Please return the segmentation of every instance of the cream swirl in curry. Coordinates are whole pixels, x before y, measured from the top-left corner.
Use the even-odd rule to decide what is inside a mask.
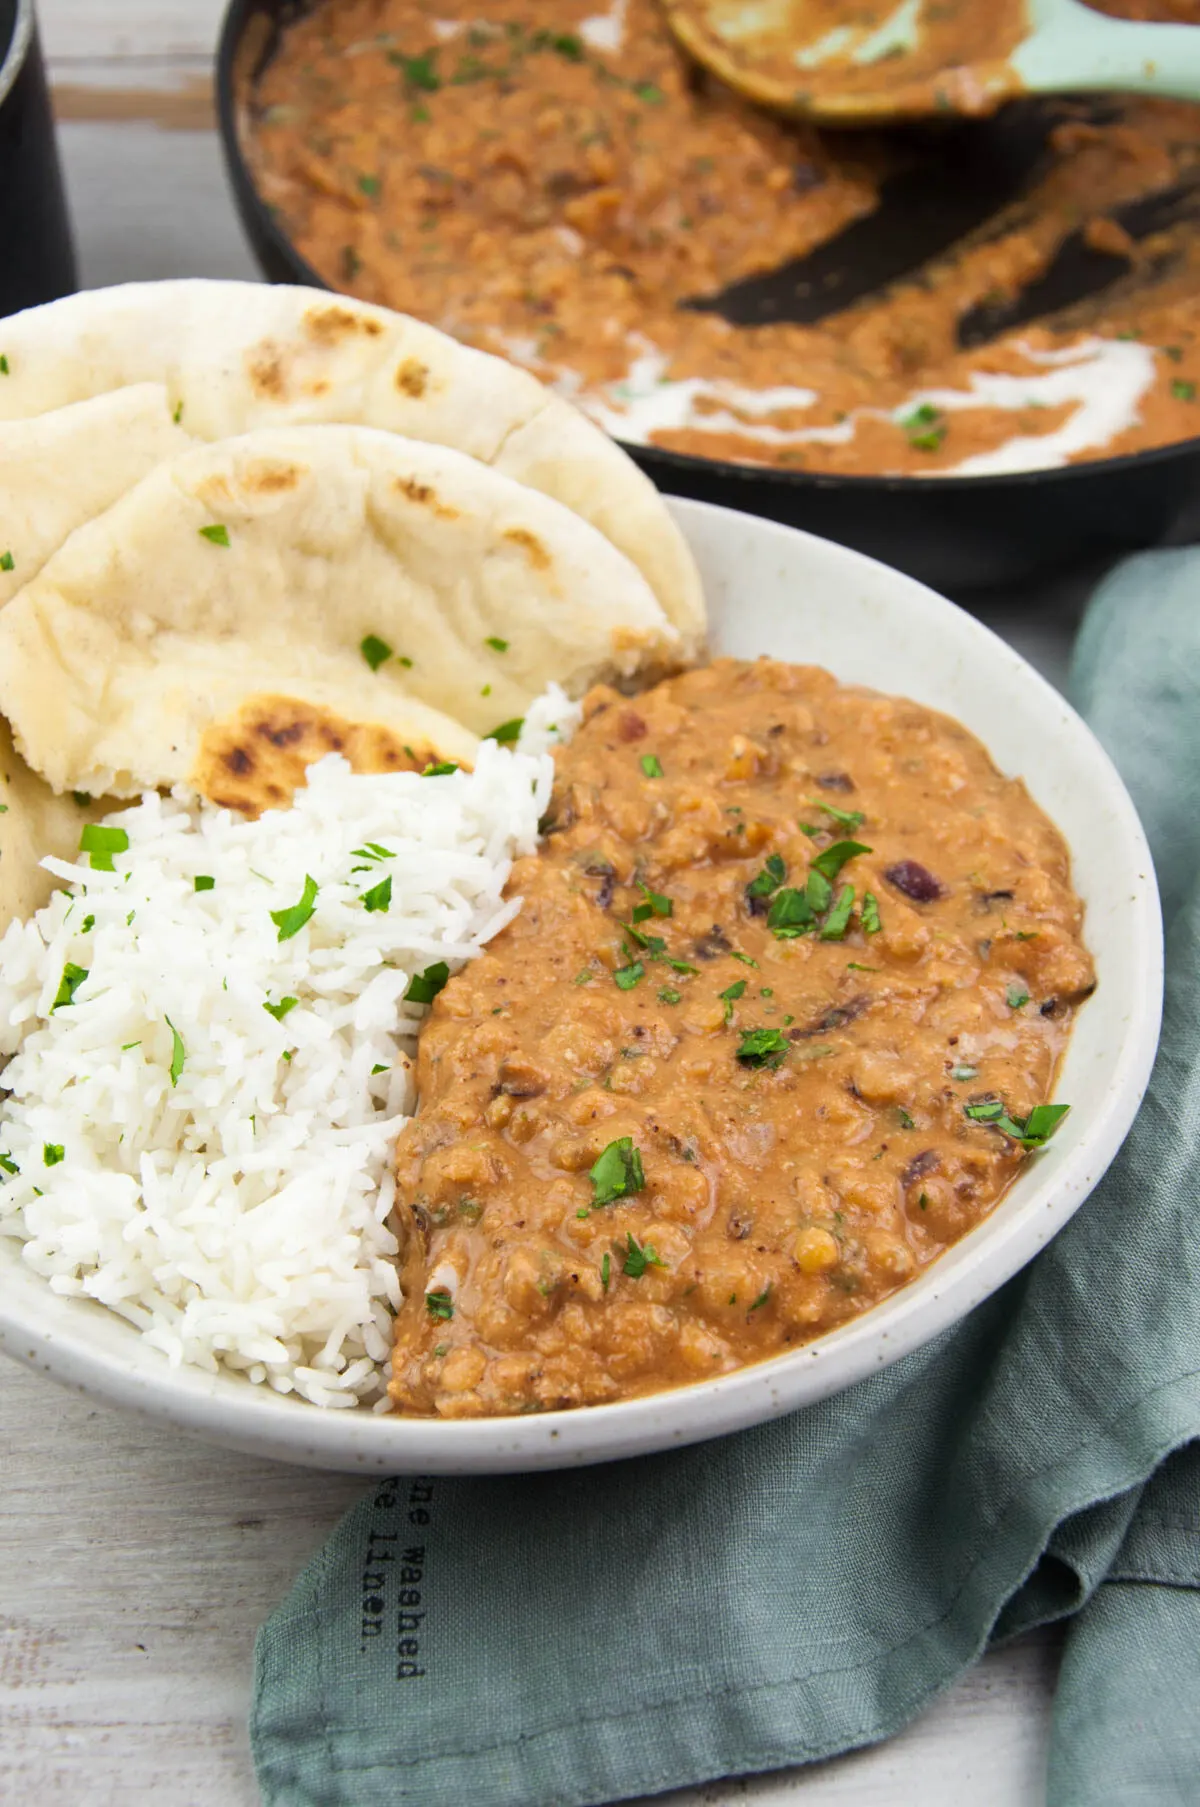
[[[561,752],[541,852],[513,868],[520,916],[438,996],[419,1044],[420,1112],[402,1134],[396,1157],[405,1300],[397,1321],[392,1396],[400,1410],[454,1417],[544,1410],[618,1400],[726,1372],[802,1344],[862,1313],[906,1283],[988,1214],[1062,1110],[1046,1104],[1076,1009],[1095,984],[1064,843],[1018,781],[1003,777],[968,730],[928,708],[840,684],[818,668],[721,660],[632,700],[594,689],[575,740]]]

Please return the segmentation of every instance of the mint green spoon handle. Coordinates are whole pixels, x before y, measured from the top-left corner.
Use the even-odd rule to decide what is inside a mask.
[[[1114,90],[1200,101],[1200,26],[1138,23],[1113,19],[1072,0],[1029,0],[1028,8],[1033,30],[1008,60],[1026,88],[1034,93]]]

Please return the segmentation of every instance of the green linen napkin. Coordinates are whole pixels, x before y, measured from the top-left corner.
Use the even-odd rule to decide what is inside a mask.
[[[935,1342],[842,1395],[756,1430],[690,1449],[585,1471],[510,1478],[384,1480],[351,1512],[259,1636],[251,1732],[267,1807],[362,1807],[413,1800],[425,1807],[578,1807],[821,1758],[887,1737],[920,1711],[995,1639],[1073,1614],[1055,1712],[1049,1786],[1052,1807],[1200,1802],[1200,1441],[1200,1370],[1200,816],[1200,551],[1152,554],[1124,565],[1094,598],[1077,649],[1074,690],[1129,782],[1150,831],[1169,909],[1167,1014],[1149,1099],[1109,1176],[1049,1249],[1008,1286]]]

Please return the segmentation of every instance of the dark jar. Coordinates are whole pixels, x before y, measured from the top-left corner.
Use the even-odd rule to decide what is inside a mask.
[[[77,286],[76,270],[44,68],[32,0],[0,0],[0,316],[71,293]]]

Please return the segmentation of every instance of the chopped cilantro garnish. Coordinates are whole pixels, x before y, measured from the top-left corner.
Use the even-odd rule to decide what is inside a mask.
[[[633,91],[638,98],[650,104],[661,104],[665,98],[661,89],[655,83],[645,81],[634,84]]]
[[[645,970],[643,963],[639,960],[617,969],[613,973],[614,982],[623,990],[630,990],[643,978]]]
[[[174,424],[179,424],[182,418],[184,407],[184,403],[182,399],[176,403],[172,416]]]
[[[627,1235],[622,1271],[627,1276],[633,1279],[641,1278],[649,1267],[658,1267],[665,1268],[667,1264],[658,1255],[650,1243],[639,1244],[630,1231]]]
[[[725,1022],[728,1026],[732,1019],[734,1002],[742,997],[746,989],[747,983],[744,979],[736,981],[719,994],[724,1003],[724,1012]]]
[[[843,866],[852,858],[860,854],[872,852],[870,847],[853,840],[843,840],[835,843],[816,856],[812,863],[812,867],[830,881],[836,880]]]
[[[48,1143],[43,1145],[43,1161],[46,1168],[52,1167],[61,1163],[65,1157],[65,1150],[63,1145]]]
[[[517,741],[524,725],[524,717],[512,719],[499,725],[483,738],[494,740],[500,744],[510,744]]]
[[[14,559],[11,550],[5,550],[0,556],[0,571],[11,572],[14,568]]]
[[[362,894],[362,903],[368,913],[386,912],[390,907],[392,892],[392,877],[389,873],[381,882]]]
[[[449,969],[446,961],[432,963],[420,973],[412,976],[403,995],[404,1000],[422,1004],[429,1004],[447,983],[449,976]]]
[[[833,895],[832,885],[822,872],[814,867],[808,874],[805,887],[805,898],[811,910],[816,914],[822,914],[830,905]]]
[[[380,178],[376,175],[364,173],[359,175],[357,184],[360,191],[365,195],[373,198],[379,195],[381,187]]]
[[[997,1098],[963,1106],[964,1114],[968,1119],[995,1127],[1027,1149],[1043,1146],[1053,1134],[1071,1107],[1063,1105],[1040,1105],[1034,1108],[1025,1120],[1011,1116]]]
[[[880,932],[881,926],[877,897],[869,891],[864,894],[861,910],[861,922],[864,932],[869,935]]]
[[[910,444],[914,449],[936,451],[945,439],[948,428],[939,410],[931,404],[925,403],[900,422]]]
[[[813,807],[821,810],[850,832],[859,827],[865,819],[863,812],[851,812],[843,811],[824,801],[810,798],[806,800]]]
[[[670,898],[649,888],[642,882],[638,880],[638,889],[642,892],[650,911],[656,916],[663,918],[670,918],[673,914],[673,904]],[[635,920],[645,920],[644,916],[640,918],[635,911]]]
[[[75,994],[88,975],[88,970],[68,961],[64,967],[57,992],[50,1010],[73,1004]]]
[[[10,374],[10,366],[6,355],[0,353],[0,375],[6,375]]]
[[[165,1017],[168,1026],[171,1030],[172,1038],[172,1055],[169,1070],[172,1087],[176,1086],[184,1068],[186,1056],[185,1043],[169,1017]]]
[[[661,764],[656,754],[644,754],[640,760],[641,770],[646,777],[652,779],[663,778],[664,772]]]
[[[1025,1121],[1022,1141],[1025,1146],[1041,1146],[1052,1136],[1061,1121],[1069,1111],[1070,1105],[1043,1104],[1034,1107]]]
[[[661,987],[656,995],[660,1001],[670,1005],[677,1005],[681,1000],[681,993],[676,989],[669,987]]]
[[[695,975],[699,970],[693,965],[685,961],[664,956],[664,963],[673,971],[682,975]]]
[[[767,1303],[771,1293],[771,1284],[768,1282],[761,1292],[751,1305],[748,1311],[753,1312],[757,1310]]]
[[[425,1293],[425,1301],[428,1313],[433,1319],[447,1321],[453,1318],[454,1312],[453,1300],[447,1290],[439,1289]]]
[[[95,918],[93,914],[88,914],[85,917],[81,926],[81,933],[89,933],[94,927],[95,923]]]
[[[98,824],[88,824],[81,830],[80,851],[88,853],[91,867],[96,870],[114,871],[112,854],[128,851],[129,837],[125,829],[109,827]]]
[[[743,964],[751,967],[757,969],[759,963],[754,958],[737,949],[729,949],[729,956]]]
[[[1171,384],[1171,394],[1176,399],[1187,402],[1194,401],[1196,394],[1196,386],[1193,382],[1181,379],[1174,379]]]
[[[215,888],[215,878],[210,875],[195,875],[194,880],[194,891],[198,893],[210,891]]]
[[[908,1130],[912,1130],[916,1127],[915,1122],[910,1113],[903,1107],[897,1106],[897,1119],[901,1128]]]
[[[611,1260],[610,1255],[606,1252],[602,1259],[600,1266],[600,1275],[603,1290],[607,1291],[610,1283],[611,1267]]]
[[[388,60],[402,71],[406,84],[410,89],[426,92],[435,92],[441,87],[441,79],[435,68],[436,47],[417,56],[409,57],[395,51],[388,51]]]
[[[367,843],[363,846],[352,850],[352,857],[374,860],[390,859],[396,857],[395,853],[378,843]]]
[[[311,875],[306,875],[302,896],[298,903],[282,910],[270,912],[271,920],[276,924],[278,931],[278,941],[282,942],[295,936],[314,914],[318,885]]]
[[[810,838],[813,838],[820,835],[823,831],[820,826],[799,823],[800,831]]]
[[[740,1043],[736,1057],[744,1065],[755,1067],[779,1067],[788,1052],[788,1043],[779,1030],[772,1028],[762,1028],[742,1032]]]
[[[641,1156],[631,1137],[626,1136],[609,1143],[589,1171],[594,1190],[593,1205],[600,1206],[641,1191],[646,1183]]]
[[[804,892],[788,887],[777,892],[772,901],[767,918],[768,927],[777,939],[792,939],[804,934],[814,925],[813,913]]]
[[[281,1022],[298,1004],[299,1000],[293,996],[286,996],[276,1004],[265,1000],[262,1008],[278,1022]]]
[[[460,769],[457,763],[453,761],[442,761],[428,764],[422,771],[421,776],[426,778],[452,775]]]
[[[140,1039],[127,1044],[123,1044],[121,1051],[130,1051],[133,1049],[141,1046]]]
[[[763,868],[746,887],[746,897],[751,898],[770,897],[783,882],[786,875],[786,866],[781,856],[777,854],[771,854],[766,860]]]
[[[211,524],[201,527],[198,531],[201,536],[214,545],[226,548],[230,547],[230,541],[228,529],[224,524]]]
[[[856,894],[854,886],[846,885],[841,890],[834,905],[820,931],[820,939],[825,941],[842,939],[847,932]]]
[[[484,643],[489,647],[498,653],[506,653],[509,649],[510,642],[498,636],[487,636]]]
[[[1018,982],[1008,984],[1005,995],[1007,1005],[1012,1009],[1019,1009],[1029,1002],[1030,994],[1024,985]]]
[[[19,1166],[15,1163],[7,1153],[0,1153],[0,1169],[11,1175],[19,1174],[20,1170]]]
[[[376,1063],[371,1070],[372,1077],[388,1072],[390,1069],[387,1063]]]
[[[376,635],[369,634],[360,642],[360,652],[372,671],[376,671],[393,656],[393,648]]]
[[[573,982],[577,985],[580,985],[592,982],[596,975],[593,970],[585,968],[576,974]]]
[[[875,973],[879,972],[881,969],[858,962],[852,961],[847,963],[847,970],[851,970]]]

